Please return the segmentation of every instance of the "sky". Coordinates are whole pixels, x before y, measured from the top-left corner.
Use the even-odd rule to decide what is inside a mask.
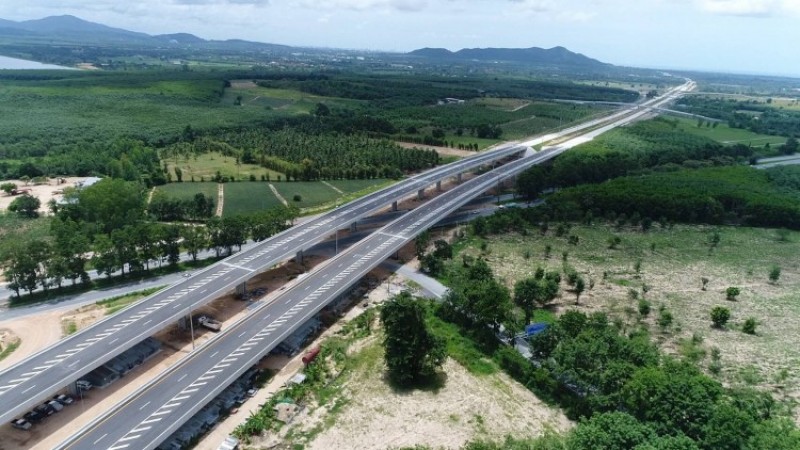
[[[0,0],[0,19],[23,20],[66,14],[116,27],[153,34],[188,32],[207,39],[243,39],[287,45],[394,51],[408,51],[423,47],[442,47],[454,50],[479,47],[564,47],[602,61],[626,66],[800,76],[800,59],[796,48],[800,40],[800,0],[134,0]]]

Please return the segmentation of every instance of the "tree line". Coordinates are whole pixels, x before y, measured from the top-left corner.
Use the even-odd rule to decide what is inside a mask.
[[[209,218],[204,226],[162,224],[153,222],[144,211],[144,190],[141,184],[117,179],[104,179],[94,185],[67,193],[64,202],[50,204],[55,216],[50,220],[50,230],[48,236],[10,244],[0,256],[9,288],[15,291],[18,300],[22,291],[33,293],[38,287],[46,291],[54,287],[60,288],[67,279],[73,284],[90,282],[87,271],[90,266],[106,277],[118,272],[123,275],[147,272],[165,262],[172,266],[178,264],[182,248],[196,261],[199,252],[207,249],[215,251],[217,257],[230,254],[249,240],[261,241],[291,226],[298,213],[295,207],[278,207],[265,211],[228,218]],[[204,201],[206,209],[210,203]]]

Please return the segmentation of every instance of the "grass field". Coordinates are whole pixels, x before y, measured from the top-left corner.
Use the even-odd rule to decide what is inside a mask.
[[[262,182],[236,182],[224,184],[224,195],[223,216],[227,217],[245,213],[255,212],[283,205],[270,189],[268,183]]]
[[[196,182],[203,180],[208,181],[218,173],[231,179],[243,180],[249,180],[250,175],[254,175],[257,181],[261,181],[261,176],[269,174],[271,180],[276,180],[280,173],[262,167],[256,164],[241,164],[237,166],[235,157],[225,156],[216,152],[209,152],[204,154],[174,157],[169,155],[160,155],[167,162],[168,168],[175,181],[176,179],[174,168],[179,167],[183,174],[183,182],[191,181],[193,176]]]
[[[689,133],[696,135],[705,137],[727,144],[739,143],[756,146],[763,146],[768,143],[772,146],[784,144],[787,139],[783,137],[759,134],[743,129],[731,128],[725,123],[720,123],[714,128],[705,126],[697,127],[697,120],[689,119],[677,119],[679,124],[679,128]]]
[[[236,107],[220,102],[218,96],[222,89],[222,80],[202,79],[169,79],[168,74],[162,78],[139,75],[76,72],[68,78],[57,80],[33,81],[4,80],[0,95],[0,115],[5,118],[0,123],[0,135],[11,142],[50,136],[65,140],[79,140],[99,136],[134,136],[153,140],[172,137],[189,124],[196,129],[247,124],[268,118],[288,114],[277,110]]]
[[[629,227],[619,230],[609,225],[600,224],[592,226],[575,226],[563,237],[554,237],[554,224],[546,237],[533,230],[526,236],[508,234],[489,238],[487,252],[480,251],[481,239],[471,238],[456,245],[461,252],[477,256],[483,253],[497,275],[510,287],[518,280],[532,275],[538,266],[558,271],[563,267],[563,253],[567,252],[567,264],[575,268],[593,288],[581,295],[581,306],[575,306],[575,295],[562,284],[562,297],[555,302],[554,311],[576,308],[589,312],[604,311],[628,330],[644,325],[650,329],[654,338],[667,352],[696,360],[703,367],[710,368],[712,364],[711,352],[716,347],[721,353],[721,369],[716,376],[733,385],[760,384],[771,388],[778,398],[800,398],[800,348],[796,344],[800,338],[800,330],[796,325],[800,315],[800,264],[796,257],[800,249],[800,233],[755,228],[737,227],[675,226],[668,230],[657,226],[647,234]],[[712,329],[709,313],[716,305],[731,309],[731,319],[726,330]],[[664,331],[654,322],[662,306],[673,314],[676,322]],[[638,314],[638,299],[643,297],[651,303],[653,312],[646,318]],[[743,321],[753,317],[758,323],[756,336],[741,332]],[[737,301],[726,300],[725,290],[732,285],[742,289]],[[776,265],[782,272],[777,283],[769,282],[768,273]],[[713,232],[719,233],[720,243],[713,249],[708,245]],[[617,249],[609,249],[609,239],[615,236],[622,238]],[[567,234],[578,236],[578,245],[568,244]],[[701,289],[704,276],[709,280],[706,289]],[[544,258],[546,246],[550,246],[550,258]],[[638,260],[641,266],[640,273],[634,269]]]
[[[30,219],[20,218],[16,213],[0,212],[0,257],[2,257],[7,249],[14,244],[27,242],[32,240],[41,239],[49,240],[50,218],[46,217],[42,217],[35,219]]]
[[[333,202],[342,195],[322,182],[282,182],[273,184],[278,191],[289,203],[301,208],[305,208],[317,206],[326,203]],[[297,193],[303,200],[299,202],[292,200]]]
[[[185,182],[181,183],[171,183],[156,187],[157,192],[162,192],[168,196],[173,198],[177,198],[182,200],[191,199],[198,193],[202,193],[207,197],[212,198],[216,205],[218,194],[218,184],[214,182]]]
[[[276,110],[288,114],[305,114],[313,112],[319,102],[330,105],[354,105],[360,103],[355,100],[319,96],[289,89],[281,89],[265,88],[248,81],[232,82],[232,86],[226,90],[223,100],[223,104],[234,106],[239,101],[240,107],[246,110]]]
[[[379,186],[383,186],[392,182],[394,180],[378,179],[368,179],[364,180],[331,180],[327,182],[345,193],[353,193]]]

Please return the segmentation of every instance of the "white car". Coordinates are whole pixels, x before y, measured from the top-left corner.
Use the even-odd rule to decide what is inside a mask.
[[[218,450],[235,450],[239,448],[239,440],[236,438],[232,436],[228,436],[222,443],[218,448]]]
[[[19,418],[11,422],[12,427],[18,429],[27,431],[28,430],[32,427],[32,424],[23,418]]]

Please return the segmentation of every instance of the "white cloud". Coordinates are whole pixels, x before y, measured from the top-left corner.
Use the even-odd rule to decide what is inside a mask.
[[[420,11],[428,6],[428,0],[329,0],[325,1],[313,0],[301,0],[296,3],[304,7],[312,9],[337,10],[346,9],[346,10],[363,11],[375,9],[395,10],[409,12]]]
[[[774,14],[780,8],[780,2],[775,0],[699,0],[699,7],[703,10],[715,14],[741,16],[764,17]]]

